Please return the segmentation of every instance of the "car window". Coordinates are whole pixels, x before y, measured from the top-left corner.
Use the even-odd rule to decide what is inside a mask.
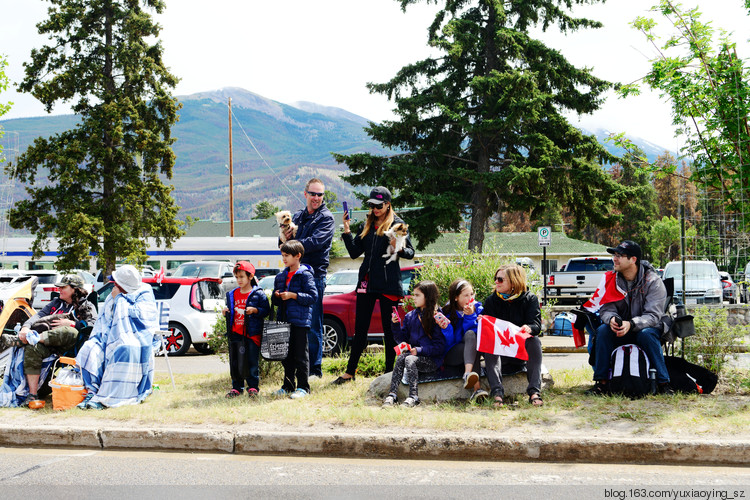
[[[111,293],[113,287],[113,283],[109,282],[103,286],[97,291],[98,296],[97,303],[103,303]]]
[[[201,301],[205,299],[223,299],[224,296],[222,290],[221,286],[219,283],[211,281],[202,281],[195,284],[199,295],[198,300]]]
[[[53,284],[57,282],[57,274],[34,274],[38,279],[38,281],[39,285],[46,284]]]
[[[259,281],[259,286],[264,289],[272,289],[274,285],[275,276],[266,276]]]
[[[600,260],[581,260],[569,262],[565,272],[583,272],[604,271],[613,270],[613,261],[610,259],[602,259]]]
[[[412,280],[414,276],[414,270],[412,269],[410,270],[401,270],[401,281],[403,292],[405,296],[409,294],[410,290],[410,285]]]
[[[327,282],[327,285],[356,285],[358,277],[358,272],[349,272],[345,273],[335,273],[330,276]]]
[[[174,277],[218,277],[219,275],[220,264],[188,263],[179,266],[172,275]]]
[[[154,298],[157,300],[168,300],[172,298],[176,293],[180,286],[180,283],[151,283],[152,290],[154,294]]]

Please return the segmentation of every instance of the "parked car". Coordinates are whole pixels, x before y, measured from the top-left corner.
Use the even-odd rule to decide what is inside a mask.
[[[267,276],[260,279],[258,283],[258,286],[263,289],[267,296],[270,298],[273,292],[274,287],[275,275]]]
[[[233,274],[234,263],[227,261],[195,261],[182,264],[170,275],[175,278],[194,278],[209,277],[216,278],[221,280],[223,291],[227,292],[237,287],[237,281]]]
[[[547,286],[547,295],[556,299],[558,304],[579,304],[585,302],[595,291],[598,286],[603,275],[613,269],[613,261],[611,257],[597,256],[571,258],[562,269],[549,275]]]
[[[342,293],[324,296],[323,301],[323,351],[324,355],[334,355],[342,351],[348,339],[354,337],[354,330],[356,302],[356,290],[346,293]],[[373,340],[382,341],[383,334],[381,321],[380,306],[376,303],[371,319],[367,336]],[[401,281],[405,296],[409,293],[411,282],[417,269],[420,265],[401,267]],[[401,309],[402,317],[405,311]]]
[[[347,293],[355,290],[357,285],[358,276],[359,270],[341,270],[327,276],[324,295],[332,295],[342,293]]]
[[[721,304],[723,296],[722,287],[717,266],[712,261],[686,261],[685,284],[685,304]],[[663,279],[674,278],[674,296],[676,300],[682,300],[682,261],[674,261],[668,263],[664,269]]]
[[[259,279],[269,276],[274,277],[282,271],[278,268],[256,268],[256,272],[255,276]]]
[[[736,283],[732,279],[728,272],[721,272],[719,273],[722,286],[723,299],[731,304],[740,304],[740,298],[739,289]]]
[[[200,353],[207,354],[212,352],[207,343],[208,338],[211,334],[217,317],[224,305],[224,294],[221,287],[221,281],[216,278],[178,278],[172,277],[163,277],[160,283],[153,277],[143,278],[143,282],[151,285],[157,302],[168,301],[170,306],[169,319],[169,329],[170,335],[165,338],[170,355],[183,355],[188,351],[191,345]],[[99,309],[111,292],[113,283],[109,282],[98,290],[98,297]]]

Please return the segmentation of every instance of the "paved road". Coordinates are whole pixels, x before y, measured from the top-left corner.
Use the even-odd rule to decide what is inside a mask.
[[[498,498],[499,488],[505,498],[560,498],[580,500],[590,498],[643,498],[642,492],[659,491],[657,498],[673,498],[676,492],[710,491],[717,497],[739,498],[734,492],[750,495],[750,468],[635,465],[615,464],[609,465],[397,460],[333,459],[228,455],[220,454],[69,450],[63,449],[49,450],[0,448],[0,492],[4,498],[25,497],[93,497],[124,498],[140,497],[189,498],[276,498],[460,498]]]

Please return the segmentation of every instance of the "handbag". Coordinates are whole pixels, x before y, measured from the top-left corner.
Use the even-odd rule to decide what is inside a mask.
[[[267,360],[274,361],[283,360],[287,358],[289,350],[289,343],[291,332],[291,324],[286,322],[268,321],[267,319],[264,324],[260,347],[260,353],[263,358]]]

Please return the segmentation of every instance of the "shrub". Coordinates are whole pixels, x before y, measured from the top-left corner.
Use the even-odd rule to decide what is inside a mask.
[[[376,377],[385,373],[385,354],[382,352],[366,352],[360,357],[357,370],[357,376],[370,377]],[[334,357],[324,358],[322,368],[324,372],[335,374],[343,373],[346,369],[349,357],[347,353]]]
[[[727,321],[728,311],[723,308],[712,308],[702,307],[694,310],[694,319],[696,335],[683,339],[685,350],[685,356],[688,361],[702,365],[715,373],[719,374],[724,366],[725,362],[734,357],[741,338],[748,334],[748,327],[738,325],[730,328]]]

